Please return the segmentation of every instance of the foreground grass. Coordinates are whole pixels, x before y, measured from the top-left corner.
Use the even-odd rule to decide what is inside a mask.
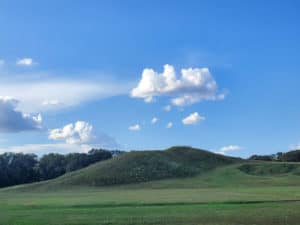
[[[216,225],[243,224],[247,225],[258,224],[280,225],[287,224],[299,224],[300,218],[299,212],[300,210],[300,202],[273,202],[269,203],[241,204],[239,203],[203,204],[184,204],[160,205],[143,205],[105,206],[97,205],[54,207],[45,206],[41,207],[23,206],[19,206],[11,209],[1,210],[0,215],[1,220],[0,224],[23,225],[43,225],[47,224],[56,225],[81,225],[112,224],[116,225],[121,224],[134,224],[138,225],[145,224],[207,224]]]
[[[159,201],[155,203],[145,203],[133,202],[131,198],[126,204],[126,196],[123,200],[123,203],[106,203],[98,199],[99,203],[88,204],[90,199],[86,200],[81,196],[76,197],[66,194],[60,194],[58,198],[53,195],[41,196],[40,195],[23,197],[14,196],[14,202],[7,201],[5,205],[1,205],[0,210],[0,224],[7,225],[81,225],[111,224],[113,225],[124,224],[134,224],[138,225],[147,224],[182,224],[186,225],[191,224],[230,225],[243,224],[247,225],[262,224],[276,225],[289,224],[299,224],[300,218],[300,202],[296,201],[273,201],[269,202],[265,201],[257,202],[201,202],[197,203],[196,201],[172,203],[164,203]],[[98,196],[95,191],[92,196],[97,198]],[[56,202],[57,198],[60,201],[64,200],[64,203]],[[104,194],[114,194],[109,191]],[[187,197],[190,193],[187,189]],[[83,203],[78,203],[83,200]]]
[[[21,187],[5,189],[0,192],[0,225],[97,225],[101,224],[122,225],[164,224],[181,225],[285,225],[300,225],[300,177],[291,173],[268,176],[255,176],[244,173],[238,169],[239,164],[220,168],[200,176],[182,179],[173,179],[121,186],[108,187],[64,186],[47,185],[52,183],[37,184]]]
[[[40,193],[24,192],[0,192],[0,224],[7,225],[91,225],[102,224],[121,225],[164,224],[197,225],[201,224],[216,225],[252,225],[256,224],[267,225],[292,225],[300,223],[300,192],[298,187],[263,187],[215,188],[192,188],[170,189],[142,189],[116,188],[108,189],[82,188],[76,190]]]

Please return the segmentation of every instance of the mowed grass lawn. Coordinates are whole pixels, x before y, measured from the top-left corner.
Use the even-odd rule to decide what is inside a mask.
[[[101,224],[122,225],[165,224],[176,225],[287,225],[300,225],[300,177],[292,174],[286,174],[278,176],[257,176],[247,175],[231,167],[225,167],[198,177],[182,179],[174,179],[145,183],[103,188],[103,187],[94,188],[80,186],[70,187],[46,185],[31,185],[19,188],[14,188],[0,191],[0,225],[97,225]]]
[[[274,224],[283,225],[287,224],[296,225],[300,223],[300,200],[300,192],[298,187],[285,187],[253,188],[208,188],[156,189],[130,189],[126,188],[98,189],[85,188],[67,191],[27,193],[13,192],[6,192],[0,193],[0,225],[64,225],[124,224],[208,224],[217,225],[258,224]]]

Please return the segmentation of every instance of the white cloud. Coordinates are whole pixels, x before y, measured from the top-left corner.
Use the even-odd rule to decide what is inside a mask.
[[[60,141],[64,141],[66,145],[60,145],[63,146],[77,146],[76,149],[82,149],[83,146],[87,146],[91,149],[92,147],[97,148],[113,149],[120,148],[120,146],[115,139],[106,134],[101,133],[97,133],[93,130],[93,126],[88,123],[84,121],[77,121],[77,122],[66,125],[63,127],[50,130],[48,137],[51,140]]]
[[[12,146],[4,148],[0,148],[0,154],[7,152],[11,152],[20,153],[20,152],[25,153],[34,153],[38,155],[41,155],[49,153],[57,153],[64,154],[76,152],[87,152],[93,148],[94,147],[86,144],[79,145],[77,144],[56,143],[53,144],[29,144],[16,146]]]
[[[138,124],[134,124],[136,125],[129,126],[128,130],[129,129],[131,131],[137,131],[141,130],[141,126]]]
[[[171,111],[172,108],[171,105],[168,105],[164,106],[163,110],[164,108],[164,111],[168,112]]]
[[[67,125],[62,128],[59,128],[50,130],[48,138],[54,140],[63,140],[68,144],[80,144],[89,143],[93,138],[93,133],[92,135],[93,126],[88,123],[84,121],[77,121],[77,122],[73,124],[73,123]]]
[[[173,123],[171,122],[170,122],[166,125],[166,129],[167,127],[168,129],[173,127]]]
[[[16,109],[19,102],[18,100],[11,97],[5,96],[0,96],[0,132],[5,133],[16,132],[32,130],[37,130],[41,129],[42,118],[40,114],[38,114],[35,116],[30,115]]]
[[[300,149],[300,143],[296,144],[292,144],[289,146],[289,150],[296,150]]]
[[[205,117],[203,116],[201,116],[197,113],[199,112],[195,112],[191,114],[182,120],[182,123],[185,125],[191,125],[199,123],[200,121],[204,121],[205,119]]]
[[[42,111],[55,110],[61,109],[65,107],[66,107],[63,103],[58,100],[54,99],[52,100],[45,100],[38,106],[42,108],[41,112]]]
[[[172,97],[171,101],[173,105],[182,106],[196,103],[201,101],[208,100],[217,100],[222,99],[225,97],[224,93],[219,94],[217,84],[216,82],[207,68],[190,68],[181,70],[181,75],[180,79],[177,78],[175,70],[173,66],[169,65],[165,65],[163,73],[159,73],[153,70],[147,68],[143,70],[142,77],[140,81],[136,87],[131,91],[131,96],[137,98],[143,98],[147,102],[153,101],[156,96],[168,96]]]
[[[44,79],[36,79],[30,80],[29,78],[25,80],[24,79],[6,80],[0,80],[0,96],[12,96],[20,101],[17,108],[26,112],[38,112],[75,106],[84,102],[106,98],[123,94],[127,94],[130,88],[128,83],[121,84],[116,82],[107,82],[99,80],[63,79],[65,80],[51,79],[48,78]]]
[[[42,103],[42,105],[47,106],[57,106],[62,104],[60,101],[56,100],[44,100]]]
[[[18,59],[16,62],[17,65],[26,66],[32,66],[33,64],[33,59],[31,58],[20,58],[22,59]]]
[[[151,121],[152,124],[154,124],[158,122],[158,118],[154,117],[153,117]]]
[[[221,148],[217,151],[215,152],[219,154],[223,154],[223,155],[227,153],[228,152],[234,151],[238,151],[242,149],[242,147],[235,145],[228,145],[230,146],[225,146]]]

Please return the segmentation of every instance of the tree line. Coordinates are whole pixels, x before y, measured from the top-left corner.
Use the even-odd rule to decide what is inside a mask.
[[[300,150],[295,150],[284,153],[282,152],[275,153],[277,154],[265,155],[253,155],[248,159],[251,160],[255,160],[270,161],[274,161],[291,162],[300,162]]]
[[[35,154],[13,153],[5,153],[0,155],[0,187],[5,187],[15,185],[28,183],[46,180],[55,178],[69,172],[83,168],[96,162],[109,159],[116,155],[121,154],[123,151],[111,151],[100,149],[93,149],[86,153],[72,153],[64,155],[55,153],[51,153],[44,155],[40,158]]]

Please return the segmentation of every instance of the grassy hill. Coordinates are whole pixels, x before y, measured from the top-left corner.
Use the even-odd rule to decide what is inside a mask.
[[[300,168],[300,163],[261,162],[242,161],[235,163],[223,164],[212,169],[206,169],[194,176],[155,180],[146,182],[109,186],[102,185],[98,186],[88,186],[81,182],[71,187],[69,182],[71,178],[66,176],[50,181],[0,190],[0,224],[23,225],[100,225],[116,224],[121,225],[125,224],[136,225],[152,225],[156,224],[167,225],[171,224],[184,225],[208,224],[213,225],[242,225],[265,224],[271,225],[294,224],[299,224],[300,218],[299,212],[300,208],[300,177],[297,173],[297,168]],[[281,169],[289,166],[286,165],[292,165],[291,169]],[[245,165],[251,169],[244,170]]]
[[[240,170],[247,174],[258,176],[264,176],[281,175],[292,174],[296,175],[300,175],[300,164],[298,163],[292,163],[272,162],[262,162],[258,163],[253,162],[251,163],[245,163],[239,167]]]
[[[57,186],[82,186],[101,186],[127,184],[144,182],[172,178],[181,178],[194,176],[208,171],[217,167],[241,162],[242,160],[238,158],[228,157],[203,150],[186,147],[173,147],[163,151],[132,151],[130,152],[106,161],[100,162],[80,170],[66,174],[56,179],[36,184],[37,186],[46,185],[54,187]]]
[[[56,179],[27,185],[22,185],[10,188],[7,190],[53,190],[69,188],[88,187],[100,187],[102,188],[115,186],[117,189],[120,185],[135,189],[152,187],[155,188],[184,188],[188,187],[193,188],[222,187],[253,186],[279,186],[287,184],[292,185],[300,185],[300,163],[278,162],[254,161],[220,155],[208,151],[187,147],[173,147],[162,151],[132,151],[106,161],[99,162],[80,170],[66,174]]]
[[[252,186],[269,185],[300,185],[300,163],[278,162],[254,161],[220,155],[208,151],[187,147],[173,147],[162,151],[132,151],[106,161],[99,162],[80,170],[69,173],[55,179],[42,182],[8,188],[8,190],[26,191],[37,190],[47,191],[52,190],[88,187],[100,187],[113,186],[117,188],[121,185],[136,189],[152,187],[155,188],[184,188],[189,187],[194,188]]]
[[[161,151],[131,152],[116,158],[95,164],[79,171],[73,172],[53,180],[39,183],[8,188],[0,190],[0,224],[23,225],[90,225],[109,224],[152,225],[156,224],[167,225],[171,224],[184,225],[188,224],[231,225],[238,224],[242,225],[265,224],[271,225],[294,224],[299,224],[300,218],[300,178],[299,173],[300,163],[274,162],[243,160],[214,154],[206,151],[189,148],[177,147]]]

